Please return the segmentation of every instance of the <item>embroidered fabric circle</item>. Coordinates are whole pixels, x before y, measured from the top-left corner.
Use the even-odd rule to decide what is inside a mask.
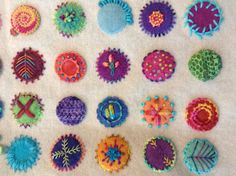
[[[125,121],[128,115],[128,109],[126,105],[123,100],[122,100],[117,97],[108,97],[102,101],[99,105],[97,111],[97,117],[101,124],[102,123],[105,127],[109,127],[113,128],[119,126],[121,126]]]
[[[0,119],[3,117],[4,105],[2,101],[0,99]]]
[[[22,5],[15,9],[11,16],[11,24],[12,26],[11,33],[14,37],[15,36],[19,34],[23,34],[26,35],[31,34],[36,31],[39,27],[41,21],[40,16],[40,15],[37,9],[31,6],[27,5]]]
[[[125,54],[118,49],[113,49],[107,48],[109,49],[105,50],[101,53],[100,54],[97,60],[97,71],[99,75],[100,78],[109,83],[114,83],[118,81],[120,81],[125,78],[125,77],[128,73],[130,69],[130,65],[129,60]]]
[[[148,127],[150,128],[154,127],[161,128],[162,124],[164,127],[168,127],[170,121],[174,121],[176,113],[174,110],[174,103],[170,101],[168,97],[166,96],[162,97],[156,96],[153,97],[155,98],[147,97],[147,98],[146,102],[141,103],[142,107],[141,113],[143,116],[142,120],[148,123]]]
[[[100,11],[99,9],[98,18],[98,23],[103,32],[110,34],[114,34],[120,32],[128,25],[132,25],[133,23],[133,17],[132,10],[128,3],[127,3],[122,0],[110,1],[104,0],[100,0],[99,3]]]
[[[14,139],[11,143],[9,147],[7,148],[6,157],[8,164],[13,171],[17,172],[17,171],[21,172],[25,172],[32,168],[37,162],[38,161],[41,154],[41,148],[39,142],[35,139],[29,136],[25,136],[21,135],[21,136]]]
[[[101,168],[105,170],[106,171],[112,172],[114,171],[118,171],[122,169],[127,165],[130,158],[130,150],[128,142],[122,137],[118,135],[113,135],[108,137],[107,137],[100,142],[96,151],[96,157],[97,161]]]
[[[66,125],[76,125],[80,123],[84,120],[87,110],[86,106],[84,102],[78,98],[73,96],[69,96],[61,100],[58,105],[56,109],[56,113],[60,121],[64,123]]]
[[[191,36],[193,32],[194,34],[201,39],[205,36],[211,36],[217,31],[220,29],[220,26],[223,21],[223,12],[221,8],[220,8],[215,0],[214,1],[210,0],[197,0],[187,8],[187,11],[184,16],[185,20],[185,26],[188,26],[190,33]]]
[[[16,97],[12,100],[11,109],[16,120],[20,125],[20,126],[24,126],[25,128],[30,127],[33,125],[36,125],[41,119],[43,115],[43,103],[42,105],[41,100],[37,95],[33,95],[28,93],[23,93],[25,94],[20,93],[20,94],[14,96]]]
[[[73,134],[68,134],[70,135],[64,135],[59,138],[53,147],[51,151],[50,157],[53,165],[55,168],[61,171],[69,171],[75,169],[81,162],[84,157],[85,153],[85,150],[84,145],[78,136]]]
[[[155,50],[147,55],[144,59],[143,63],[142,64],[142,69],[143,73],[146,77],[148,79],[155,82],[165,81],[167,79],[171,78],[171,77],[175,71],[176,65],[176,63],[174,57],[168,52],[161,50]]]
[[[84,76],[87,70],[87,65],[85,61],[82,56],[75,52],[66,52],[61,54],[56,58],[55,67],[56,73],[57,73],[61,80],[63,80],[67,82],[76,82],[82,79]]]
[[[218,110],[215,104],[210,100],[206,98],[196,98],[190,103],[186,109],[186,119],[188,124],[194,129],[200,131],[208,131],[215,127],[218,121]]]
[[[202,81],[206,81],[215,79],[219,74],[222,68],[222,63],[221,56],[216,53],[215,51],[206,49],[202,49],[204,50],[201,50],[192,56],[188,64],[189,69],[193,76]]]
[[[75,2],[66,2],[59,5],[57,7],[56,12],[54,18],[54,22],[58,30],[63,36],[68,38],[71,37],[80,32],[84,29],[86,22],[86,17],[82,7],[77,3]]]
[[[205,174],[211,171],[216,165],[218,161],[218,153],[216,149],[212,143],[205,139],[194,139],[187,143],[187,144],[184,149],[184,162],[186,166],[189,170],[191,172],[198,175],[203,174]]]
[[[144,159],[145,163],[152,171],[160,173],[170,171],[175,166],[176,160],[176,150],[174,144],[171,140],[161,136],[159,136],[151,139],[146,143],[144,151]]]
[[[143,31],[149,35],[153,37],[160,37],[165,35],[171,31],[171,30],[174,26],[176,22],[176,14],[169,3],[164,1],[150,1],[150,3],[145,5],[141,11],[141,13],[139,19],[140,26]]]
[[[18,52],[17,53],[17,54],[13,59],[12,65],[13,73],[14,74],[16,75],[16,79],[20,79],[23,82],[27,84],[30,82],[32,83],[36,80],[39,80],[39,77],[44,74],[43,73],[45,61],[42,59],[43,55],[40,55],[39,52],[30,48],[28,49],[23,49],[22,51]]]

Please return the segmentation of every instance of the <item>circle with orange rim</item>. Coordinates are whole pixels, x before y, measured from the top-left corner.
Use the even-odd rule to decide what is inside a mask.
[[[60,78],[62,80],[68,82],[76,82],[82,79],[86,73],[87,67],[86,63],[82,56],[81,57],[78,53],[72,52],[67,52],[60,54],[57,58],[55,64],[55,68],[56,72]]]
[[[124,138],[119,136],[120,135],[113,135],[104,139],[98,144],[98,148],[96,151],[96,158],[99,165],[106,171],[112,172],[121,170],[124,166],[126,166],[130,158],[130,149],[128,143]]]
[[[186,109],[186,119],[188,124],[194,129],[200,131],[208,131],[215,127],[218,121],[218,110],[214,102],[206,98],[196,98],[190,103]]]

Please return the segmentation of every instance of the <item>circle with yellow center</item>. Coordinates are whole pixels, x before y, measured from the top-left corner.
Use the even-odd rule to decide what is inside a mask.
[[[151,15],[149,17],[149,21],[153,27],[160,27],[161,25],[164,21],[164,15],[159,11],[153,11]]]
[[[128,142],[122,137],[118,135],[112,135],[102,140],[98,145],[98,147],[96,151],[96,158],[98,163],[101,167],[103,169],[106,171],[112,172],[114,171],[118,171],[124,168],[124,166],[126,166],[130,158],[130,150]]]

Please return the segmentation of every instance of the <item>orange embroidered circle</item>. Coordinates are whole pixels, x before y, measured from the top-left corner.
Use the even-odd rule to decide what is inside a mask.
[[[98,148],[96,151],[96,158],[100,166],[106,171],[112,172],[113,171],[118,171],[124,167],[125,166],[126,166],[130,158],[130,151],[128,143],[126,140],[118,135],[113,135],[104,139],[98,144]]]
[[[63,53],[58,56],[55,63],[55,69],[58,75],[61,79],[67,82],[75,82],[81,80],[84,76],[86,72],[87,68],[86,62],[85,61],[78,53],[72,52],[65,52],[67,53]]]
[[[164,21],[164,15],[159,11],[153,11],[151,15],[149,17],[149,22],[151,23],[152,27],[159,27]]]
[[[15,36],[18,34],[23,34],[27,35],[32,33],[37,30],[40,24],[40,15],[38,11],[34,7],[27,5],[22,5],[15,9],[11,16],[11,24],[12,26],[11,33],[14,37]]]
[[[154,98],[148,97],[146,102],[144,102],[141,104],[143,107],[142,111],[141,109],[141,114],[143,115],[143,119],[142,120],[148,123],[148,127],[152,127],[155,126],[159,128],[163,125],[166,127],[168,127],[169,123],[169,121],[173,121],[176,114],[177,113],[173,110],[174,108],[174,103],[170,101],[168,97],[166,96],[162,97],[156,96]]]

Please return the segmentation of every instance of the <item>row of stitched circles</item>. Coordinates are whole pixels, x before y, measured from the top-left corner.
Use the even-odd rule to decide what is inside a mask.
[[[185,20],[185,26],[188,26],[190,34],[194,33],[197,37],[202,38],[205,36],[212,36],[214,32],[218,31],[223,20],[223,11],[215,1],[207,0],[195,1],[188,7],[184,16]],[[152,1],[144,6],[140,13],[139,21],[140,27],[144,32],[153,37],[160,37],[169,33],[176,23],[176,13],[169,3],[164,1]],[[102,31],[111,35],[122,31],[127,26],[133,24],[133,15],[132,10],[128,3],[122,0],[100,0],[98,4],[100,8],[97,17],[99,26]],[[64,36],[69,38],[83,30],[86,23],[86,16],[82,7],[77,2],[67,2],[57,6],[54,18],[54,23],[59,32]],[[15,36],[19,34],[30,34],[37,30],[40,24],[41,18],[37,9],[29,5],[21,5],[13,11],[11,18],[11,26],[12,24],[11,34]],[[209,19],[206,21],[202,22],[202,19]]]
[[[170,122],[174,121],[176,117],[175,104],[168,96],[157,96],[152,97],[148,97],[142,102],[140,106],[141,120],[147,124],[149,128],[155,127],[160,128],[164,126],[165,128],[169,126]],[[192,100],[188,105],[185,110],[185,117],[187,124],[195,130],[202,131],[208,131],[215,127],[217,123],[219,118],[218,109],[214,102],[207,98],[203,97],[199,97]],[[41,99],[36,95],[28,93],[20,93],[12,100],[11,109],[13,113],[14,117],[18,123],[26,128],[37,124],[43,117],[43,104]],[[107,96],[103,101],[98,104],[97,111],[97,118],[99,122],[107,128],[113,128],[121,126],[126,120],[129,115],[128,107],[124,101],[118,97],[113,96]],[[85,118],[87,113],[87,107],[83,100],[75,96],[69,96],[60,100],[56,108],[56,114],[58,118],[62,123],[66,125],[73,126],[80,124]],[[4,107],[0,106],[1,110]]]
[[[108,48],[99,54],[96,63],[96,68],[99,78],[108,83],[115,83],[120,81],[126,77],[130,70],[130,61],[127,55],[118,49],[112,49]],[[155,82],[161,82],[171,78],[176,68],[176,62],[174,57],[169,52],[162,50],[154,50],[144,57],[142,64],[142,72],[148,80]],[[19,79],[26,84],[30,82],[32,83],[43,75],[45,62],[42,55],[37,51],[30,48],[28,49],[24,49],[18,53],[13,59],[12,68],[17,79]],[[204,49],[193,55],[189,61],[188,66],[191,73],[200,80],[205,81],[214,79],[220,72],[222,65],[221,57],[215,51]],[[80,81],[85,75],[87,70],[87,66],[86,62],[82,56],[76,52],[65,52],[58,55],[55,61],[55,70],[60,79],[68,83]]]

